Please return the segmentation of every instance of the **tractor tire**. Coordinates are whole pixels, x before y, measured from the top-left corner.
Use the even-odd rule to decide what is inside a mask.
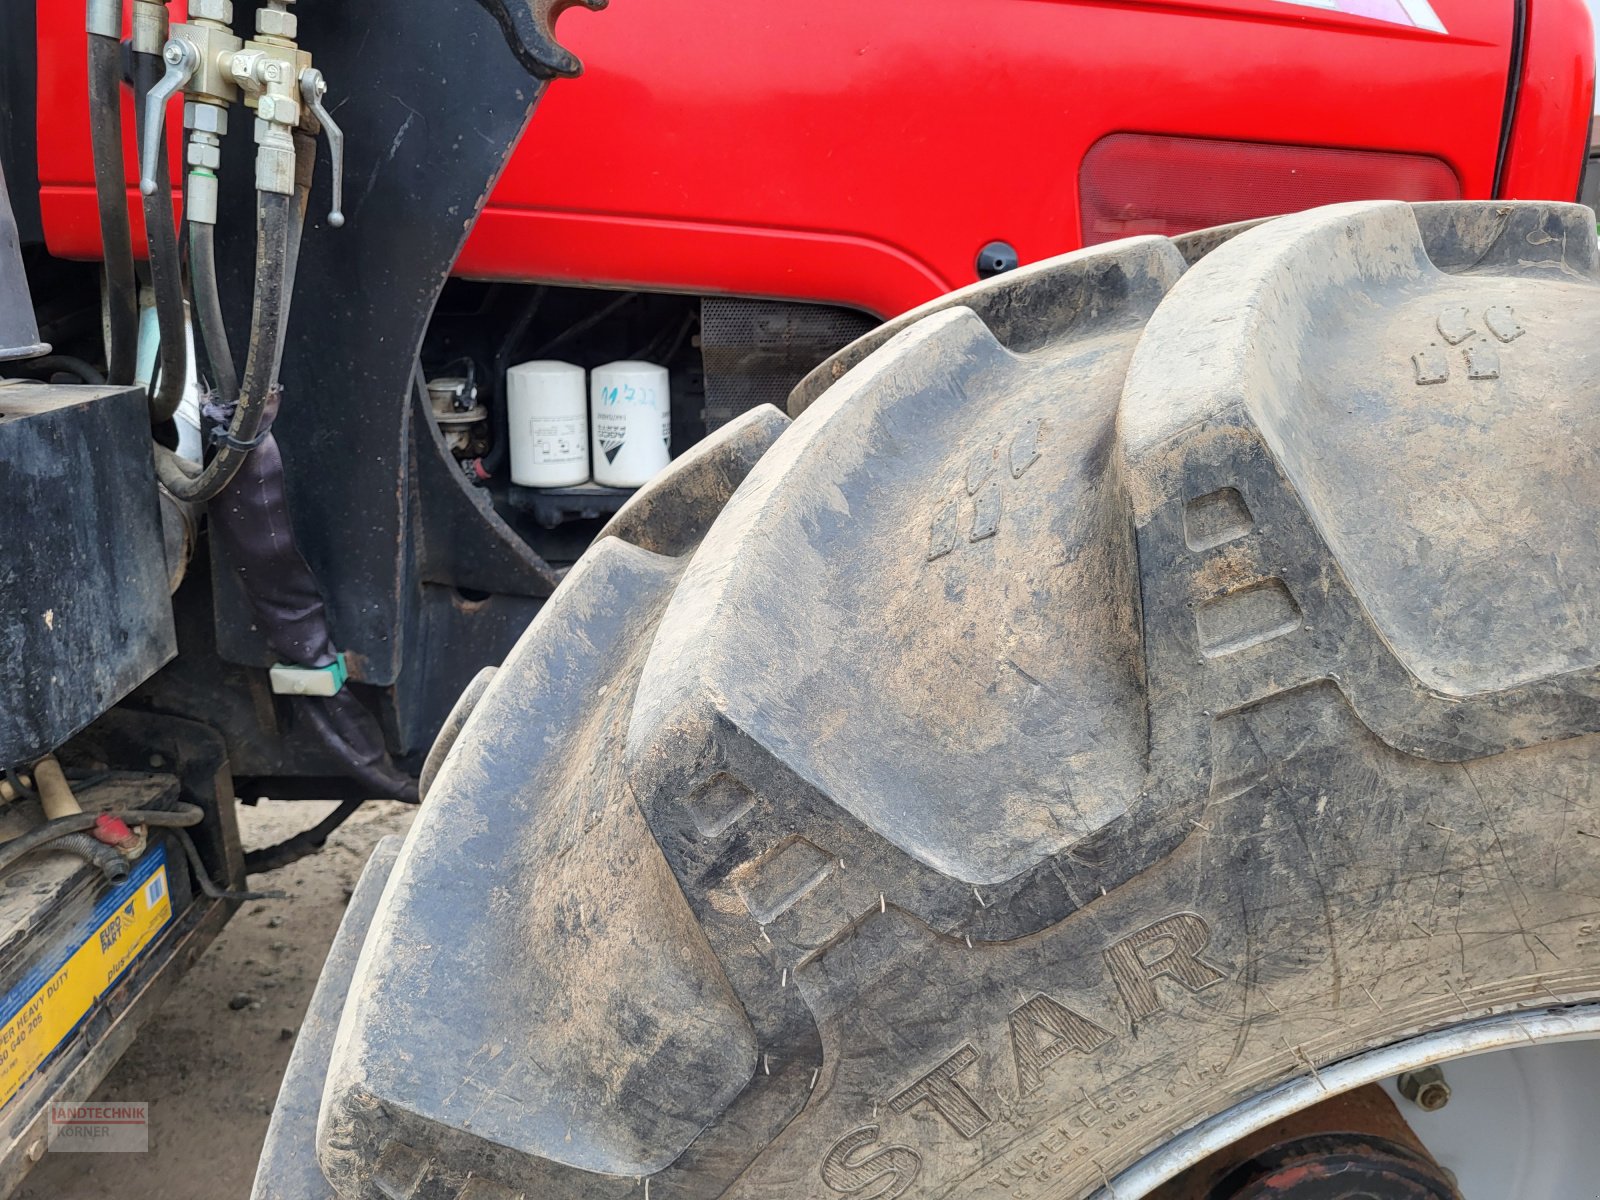
[[[797,395],[795,422],[764,408],[723,429],[633,500],[571,573],[463,720],[373,916],[329,1062],[317,1141],[324,1174],[345,1200],[741,1198],[1134,1198],[1140,1159],[1238,1104],[1379,1046],[1510,1012],[1570,1009],[1600,998],[1600,278],[1593,214],[1572,204],[1340,205],[1184,243],[1148,236],[1079,252],[965,289],[848,347]]]

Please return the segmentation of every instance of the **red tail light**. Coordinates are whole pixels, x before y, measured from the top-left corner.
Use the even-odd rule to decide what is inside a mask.
[[[1240,220],[1287,213],[1329,203],[1380,198],[1417,201],[1460,199],[1460,180],[1445,161],[1426,155],[1124,133],[1103,137],[1086,153],[1079,173],[1083,240],[1086,245],[1139,234],[1176,234]]]

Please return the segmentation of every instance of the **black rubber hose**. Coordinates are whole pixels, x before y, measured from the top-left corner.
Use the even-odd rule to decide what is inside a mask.
[[[217,395],[225,405],[233,405],[239,398],[239,382],[225,327],[217,276],[214,226],[192,221],[189,226],[191,295],[195,321],[209,365]]]
[[[342,803],[318,824],[281,842],[245,853],[245,869],[247,875],[267,873],[284,867],[320,851],[325,847],[328,837],[358,811],[368,801],[364,800],[350,800]]]
[[[136,370],[139,316],[137,286],[133,257],[124,168],[121,93],[122,70],[120,42],[94,33],[88,36],[88,81],[92,150],[108,303],[109,346],[107,376],[115,384],[132,384]]]
[[[298,129],[293,136],[296,155],[296,182],[289,247],[286,257],[286,287],[291,295],[295,285],[306,217],[315,172],[316,139]],[[289,313],[286,307],[282,320],[287,324]]]
[[[0,873],[28,854],[68,836],[90,832],[96,825],[102,813],[79,813],[46,822],[13,839],[0,844]],[[139,825],[163,828],[182,828],[200,824],[204,818],[203,810],[193,805],[181,804],[170,810],[128,810],[111,813],[130,826]]]
[[[256,277],[249,349],[232,419],[211,460],[200,470],[173,452],[157,447],[156,462],[161,483],[176,499],[196,503],[208,502],[227,487],[259,440],[270,410],[275,407],[278,365],[281,358],[285,311],[289,290],[289,259],[295,207],[292,197],[260,192],[258,206]]]
[[[187,380],[187,343],[181,260],[172,199],[170,172],[163,135],[157,159],[155,192],[142,198],[149,255],[149,266],[160,333],[159,379],[151,398],[152,421],[160,425],[173,418],[183,397]],[[134,53],[135,107],[140,146],[143,142],[145,97],[162,77],[165,69],[161,55]]]
[[[99,841],[88,833],[67,834],[47,844],[50,850],[71,853],[99,869],[106,881],[115,884],[123,882],[131,875],[131,868],[127,859],[113,847]]]
[[[85,384],[102,385],[108,381],[92,364],[73,356],[52,354],[14,364],[14,370],[28,376],[47,375],[62,373],[71,374]]]

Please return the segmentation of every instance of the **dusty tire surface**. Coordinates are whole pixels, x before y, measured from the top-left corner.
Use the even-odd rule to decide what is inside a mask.
[[[1600,997],[1600,328],[1594,217],[1573,205],[1370,203],[1283,217],[1191,249],[1152,236],[1083,251],[956,293],[845,350],[793,424],[768,408],[726,427],[643,493],[576,567],[465,717],[372,918],[328,1067],[317,1145],[326,1176],[344,1197],[481,1199],[656,1196],[1086,1198],[1172,1136],[1248,1097],[1370,1048],[1489,1014],[1567,1006]]]

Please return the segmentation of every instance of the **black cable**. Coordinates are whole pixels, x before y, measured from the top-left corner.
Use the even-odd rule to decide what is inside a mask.
[[[133,260],[124,168],[121,93],[122,69],[121,44],[115,39],[95,34],[88,35],[88,79],[92,149],[107,293],[109,334],[108,379],[117,384],[132,384],[136,369],[139,317],[136,275]]]
[[[97,825],[100,816],[113,815],[128,825],[170,829],[182,844],[193,874],[203,893],[210,898],[234,902],[285,898],[283,892],[235,892],[219,888],[210,878],[188,829],[203,822],[204,811],[194,805],[180,804],[170,810],[126,810],[104,813],[80,813],[47,822],[14,839],[0,844],[0,873],[5,871],[26,855],[41,849],[62,850],[79,855],[100,868],[107,878],[115,882],[114,873],[126,878],[127,871],[116,872],[108,856],[93,849],[85,835]],[[122,856],[108,845],[105,849],[121,861]]]
[[[660,363],[664,365],[670,365],[697,318],[697,313],[690,311],[676,328],[676,335],[672,325],[663,325],[648,342],[637,351],[628,355],[629,359]],[[667,348],[665,354],[658,358],[659,349],[665,341]],[[670,335],[672,340],[666,341]]]
[[[5,871],[24,856],[65,836],[88,832],[94,829],[102,813],[79,813],[46,822],[13,839],[0,844],[0,872]],[[181,828],[200,824],[204,818],[203,810],[193,805],[181,804],[170,810],[127,810],[109,814],[120,818],[128,825],[143,825],[159,828]]]
[[[271,846],[247,852],[245,856],[246,875],[261,874],[282,868],[323,849],[329,836],[365,804],[367,800],[350,800],[342,803],[326,818],[313,827]]]
[[[84,383],[94,385],[106,384],[106,377],[91,364],[80,358],[67,355],[53,354],[12,364],[13,370],[23,372],[29,375],[63,373],[71,374]]]
[[[492,442],[489,452],[479,459],[477,465],[479,477],[486,480],[505,470],[509,457],[509,413],[506,383],[506,374],[511,357],[541,306],[547,291],[543,286],[534,288],[501,343],[492,362],[489,384]]]
[[[579,321],[538,348],[530,357],[535,360],[544,358],[553,350],[567,341],[587,331],[637,298],[639,293],[630,292],[623,294],[610,303]]]
[[[193,840],[185,828],[175,830],[176,836],[182,844],[192,872],[203,894],[212,899],[233,902],[241,902],[268,899],[287,899],[287,894],[279,890],[263,891],[233,891],[220,888],[210,879]]]
[[[293,232],[293,199],[287,195],[259,192],[255,288],[249,349],[232,420],[226,431],[214,430],[217,452],[201,470],[162,447],[155,452],[160,483],[177,499],[197,503],[207,502],[226,489],[247,457],[267,431],[269,411],[276,407],[278,365],[281,360],[285,312],[289,296],[290,245]]]
[[[173,419],[186,388],[187,344],[180,250],[173,207],[170,174],[164,134],[156,161],[155,192],[143,197],[143,210],[149,254],[148,258],[160,334],[160,378],[151,395],[152,422],[158,425]],[[165,73],[162,56],[134,52],[135,108],[139,146],[144,144],[145,97]]]
[[[380,742],[364,737],[361,726],[365,712],[352,692],[345,688],[331,697],[297,697],[296,710],[326,746],[338,757],[347,775],[368,790],[371,796],[415,804],[421,802],[417,781],[399,772],[388,760]]]

